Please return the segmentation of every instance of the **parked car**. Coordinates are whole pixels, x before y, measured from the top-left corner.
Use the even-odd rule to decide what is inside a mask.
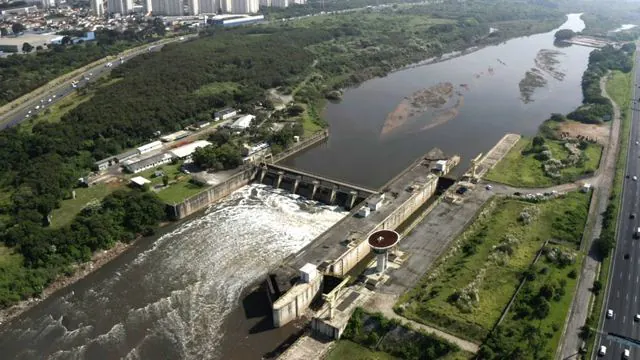
[[[608,309],[606,315],[606,317],[610,319],[611,318],[613,318],[614,314],[613,310],[612,309]]]

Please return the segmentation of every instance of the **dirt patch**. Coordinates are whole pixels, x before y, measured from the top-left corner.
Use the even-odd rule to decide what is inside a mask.
[[[559,126],[556,131],[560,138],[582,138],[594,140],[601,145],[605,145],[608,143],[610,132],[610,127],[603,125],[585,124],[573,121],[564,121]]]
[[[458,91],[456,91],[454,85],[448,82],[439,83],[431,87],[417,91],[411,95],[403,99],[392,112],[388,114],[381,132],[381,136],[385,136],[401,127],[413,118],[421,116],[429,111],[433,111],[433,121],[423,127],[421,130],[425,130],[441,124],[452,119],[457,116],[459,107],[463,105],[463,95]],[[467,84],[460,84],[461,89],[468,89]]]

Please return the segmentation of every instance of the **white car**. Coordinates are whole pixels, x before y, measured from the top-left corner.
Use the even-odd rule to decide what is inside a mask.
[[[633,181],[637,181],[638,180],[637,176],[633,176],[632,179]]]
[[[486,184],[486,190],[492,190],[492,185],[488,184],[487,186]]]
[[[607,355],[606,354],[607,349],[606,346],[602,345],[601,345],[599,349],[598,355],[601,356]]]
[[[40,108],[40,107],[38,104],[35,108],[35,110],[39,110]]]
[[[50,98],[49,97],[48,102],[52,102],[52,98]]]
[[[33,112],[30,110],[29,109],[28,114],[31,114]]]
[[[613,318],[614,314],[614,313],[612,309],[608,309],[606,315],[607,318]]]
[[[640,142],[639,141],[635,141],[635,143],[636,145],[640,144]]]
[[[55,94],[51,96],[54,98],[55,98],[58,96]]]
[[[639,322],[640,322],[640,314],[636,314],[634,318],[634,321]]]
[[[27,119],[31,116],[28,114],[26,116],[25,114],[25,119]]]
[[[623,354],[623,358],[625,359],[629,359],[630,355],[630,350],[628,349],[624,349]]]

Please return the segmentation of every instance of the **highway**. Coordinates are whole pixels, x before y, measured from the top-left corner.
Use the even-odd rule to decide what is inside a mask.
[[[37,114],[44,112],[47,108],[59,101],[76,90],[70,84],[62,84],[40,96],[35,100],[30,100],[19,106],[19,110],[10,112],[10,114],[0,118],[0,130],[11,127],[31,118]],[[136,56],[149,52],[149,47],[152,47],[151,52],[158,52],[167,43],[159,44],[150,43],[147,47],[137,52],[122,57],[123,61],[122,63],[118,57],[111,62],[112,66],[108,67],[103,64],[96,66],[77,76],[78,88],[85,86],[90,82],[95,81],[101,77],[110,73],[112,69],[129,60]],[[187,40],[196,35],[187,36],[176,38],[168,43]],[[37,105],[40,109],[35,109]]]
[[[601,359],[622,359],[625,348],[630,351],[630,359],[640,360],[640,321],[634,321],[635,314],[640,314],[640,239],[634,239],[634,232],[640,225],[640,216],[631,217],[631,213],[640,215],[640,183],[633,179],[634,175],[640,177],[639,165],[640,147],[636,141],[640,141],[640,110],[636,104],[632,109],[632,119],[631,132],[622,197],[622,205],[618,220],[618,230],[616,247],[612,260],[612,267],[609,280],[609,290],[601,318],[603,319],[602,332],[596,342],[596,347],[594,351],[594,358]],[[640,96],[640,73],[636,70],[634,74],[635,82],[632,93],[635,100]],[[600,356],[598,352],[601,344],[607,347],[606,356]],[[609,318],[605,315],[610,308],[613,312],[613,317]]]

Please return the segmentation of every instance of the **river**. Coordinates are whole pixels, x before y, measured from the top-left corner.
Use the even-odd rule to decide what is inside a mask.
[[[301,200],[295,196],[272,191],[261,185],[251,185],[241,189],[200,216],[175,225],[158,238],[142,239],[121,256],[77,283],[55,294],[0,328],[0,357],[4,359],[256,359],[278,345],[274,338],[265,338],[267,324],[252,312],[253,306],[244,299],[244,307],[239,305],[242,293],[279,261],[306,245],[316,236],[346,215],[344,211]],[[372,80],[346,92],[342,103],[328,106],[325,115],[331,126],[330,142],[293,159],[293,163],[307,170],[372,186],[385,182],[415,158],[434,146],[467,157],[488,150],[506,131],[531,135],[550,112],[569,112],[581,102],[580,81],[591,49],[574,46],[560,49],[559,66],[566,75],[561,82],[549,78],[547,86],[534,91],[533,102],[525,104],[519,98],[518,83],[532,66],[539,49],[553,49],[553,32],[513,40],[444,62],[402,70],[381,79]],[[417,90],[445,81],[469,84],[464,105],[456,118],[425,131],[415,131],[423,119],[408,123],[389,136],[381,139],[380,130],[385,118],[403,98]],[[583,24],[576,15],[571,15],[563,27],[579,30]],[[260,333],[259,345],[250,344],[248,334]],[[486,73],[489,66],[495,68],[492,75]],[[283,332],[275,335],[286,338],[290,333]]]
[[[287,164],[313,173],[372,187],[380,186],[432,147],[438,147],[448,154],[460,154],[463,161],[458,171],[468,168],[469,159],[489,150],[505,133],[512,132],[529,136],[535,134],[539,125],[553,113],[569,113],[582,102],[581,77],[588,63],[590,48],[573,46],[559,48],[554,45],[554,35],[556,31],[513,39],[499,45],[486,47],[474,52],[446,61],[402,70],[381,78],[374,79],[346,91],[341,102],[328,104],[323,116],[330,125],[330,136],[328,142],[287,160]],[[455,118],[443,124],[421,131],[431,120],[428,114],[413,119],[383,139],[380,135],[386,117],[405,96],[443,82],[449,82],[455,85],[466,84],[468,88],[463,90],[464,104]],[[565,75],[561,81],[546,75],[547,85],[534,91],[531,102],[526,103],[521,100],[519,85],[526,72],[535,66],[534,61],[540,49],[558,50],[561,54],[555,67]],[[569,14],[566,22],[559,28],[579,31],[585,28],[579,14]]]
[[[346,211],[306,201],[295,196],[271,191],[263,185],[251,185],[241,189],[200,217],[188,221],[156,240],[141,244],[76,284],[51,297],[5,326],[0,333],[0,358],[6,359],[211,359],[220,358],[219,345],[225,333],[222,329],[226,317],[237,305],[243,290],[261,277],[280,260],[298,250],[345,215]]]

